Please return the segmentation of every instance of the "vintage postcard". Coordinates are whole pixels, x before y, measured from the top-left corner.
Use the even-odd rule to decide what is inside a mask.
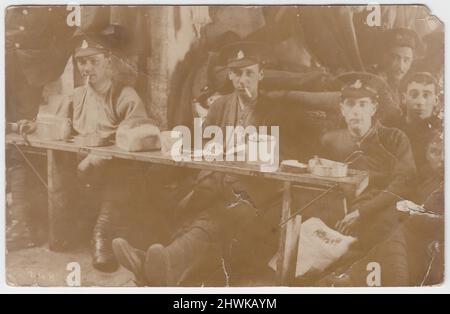
[[[6,155],[5,212],[6,282],[13,287],[427,287],[444,283],[444,23],[426,5],[329,5],[249,6],[227,5],[9,5],[4,10]]]

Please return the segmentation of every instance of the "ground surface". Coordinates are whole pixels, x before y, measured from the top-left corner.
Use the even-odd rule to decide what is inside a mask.
[[[87,249],[79,249],[75,251],[60,253],[49,251],[47,247],[40,247],[11,252],[6,255],[6,277],[8,285],[13,286],[28,287],[32,286],[49,287],[68,287],[66,281],[67,277],[72,278],[70,270],[67,270],[68,264],[75,262],[80,265],[81,286],[90,287],[96,286],[101,287],[134,287],[133,275],[125,269],[121,268],[115,273],[111,274],[102,273],[94,269],[91,264],[91,257]]]

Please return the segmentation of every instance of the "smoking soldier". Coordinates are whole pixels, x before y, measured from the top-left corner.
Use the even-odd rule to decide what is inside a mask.
[[[196,213],[191,223],[181,230],[169,245],[153,244],[145,253],[133,248],[123,239],[116,239],[113,243],[114,250],[120,263],[135,274],[138,282],[153,285],[171,286],[180,284],[197,265],[202,262],[217,248],[231,241],[243,227],[253,221],[264,220],[265,213],[272,212],[276,217],[277,211],[271,211],[274,201],[280,199],[281,186],[269,180],[201,172],[198,179],[204,181],[196,186],[188,207]],[[296,138],[285,134],[284,122],[293,116],[297,125],[302,118],[301,109],[293,111],[268,100],[258,87],[263,77],[263,45],[249,42],[242,42],[223,47],[221,55],[228,68],[228,76],[234,87],[234,91],[217,99],[211,106],[205,121],[205,127],[214,125],[224,129],[228,126],[240,126],[244,127],[264,125],[268,126],[279,125],[284,144],[289,145],[289,139]],[[277,219],[269,219],[273,224],[277,225]],[[273,239],[269,226],[267,235]],[[283,154],[283,147],[280,147],[280,154]]]
[[[58,116],[73,118],[73,128],[76,134],[87,137],[98,138],[106,142],[115,138],[115,133],[121,122],[136,118],[143,118],[147,117],[145,106],[135,90],[130,86],[126,86],[115,81],[112,76],[111,59],[120,47],[119,42],[115,37],[114,27],[111,26],[101,32],[92,34],[79,32],[76,37],[78,44],[73,56],[85,84],[75,89],[73,93],[64,100],[58,111]],[[128,201],[129,193],[126,179],[131,175],[120,161],[114,160],[108,161],[90,154],[82,158],[78,165],[78,172],[90,182],[96,182],[100,190],[100,212],[93,233],[93,264],[98,270],[109,272],[116,270],[118,266],[112,251],[111,244],[119,222],[121,213],[129,206]]]

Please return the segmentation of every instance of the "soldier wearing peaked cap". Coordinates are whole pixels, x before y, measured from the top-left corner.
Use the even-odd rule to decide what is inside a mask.
[[[242,41],[240,42],[235,42],[222,47],[219,53],[219,59],[221,64],[225,65],[229,68],[240,68],[256,64],[260,64],[263,65],[268,57],[269,49],[265,44],[258,42],[250,42]]]
[[[401,105],[401,99],[399,90],[402,81],[409,72],[415,61],[421,48],[421,42],[416,32],[409,29],[397,28],[386,31],[386,42],[385,51],[380,69],[379,69],[378,74],[387,82],[392,98],[398,109],[404,114],[404,109]]]
[[[386,48],[385,72],[389,80],[402,80],[408,72],[417,56],[421,46],[420,40],[416,32],[409,29],[398,28],[387,31],[386,38],[387,43]]]
[[[201,172],[198,178],[200,183],[195,186],[188,208],[199,213],[195,219],[177,234],[173,241],[166,246],[159,244],[152,245],[145,253],[132,248],[124,239],[116,239],[113,243],[114,251],[120,263],[134,273],[138,282],[159,286],[173,286],[181,284],[189,272],[208,258],[223,245],[228,245],[232,239],[242,239],[238,236],[246,226],[248,238],[255,233],[271,234],[269,229],[276,226],[271,224],[261,226],[256,223],[249,228],[251,222],[261,222],[268,211],[267,206],[280,199],[279,191],[281,187],[275,182],[259,178],[244,178],[237,176]],[[228,70],[228,77],[234,87],[234,91],[215,100],[212,104],[203,126],[217,126],[223,129],[223,134],[226,134],[226,128],[240,126],[244,128],[251,126],[280,126],[280,135],[282,147],[292,139],[285,137],[283,122],[285,117],[280,114],[286,111],[287,119],[294,116],[297,124],[300,118],[268,98],[259,89],[259,84],[264,76],[263,66],[266,53],[264,45],[252,42],[239,42],[224,47],[220,52],[220,60]],[[238,255],[236,247],[242,248],[241,242],[235,241],[239,244],[234,245],[233,254]],[[277,214],[280,207],[273,206],[275,210],[270,211],[270,217]],[[276,217],[272,222],[277,225]],[[280,156],[284,148],[280,147]]]
[[[120,39],[117,35],[118,28],[110,27],[100,33],[89,33],[77,32],[74,38],[77,44],[73,54],[77,68],[85,84],[75,89],[72,95],[67,96],[62,102],[57,112],[59,116],[71,118],[73,122],[73,130],[76,135],[85,136],[95,136],[107,141],[114,139],[118,126],[125,121],[136,118],[146,118],[147,114],[144,104],[133,87],[125,85],[113,79],[111,71],[111,56],[120,50]],[[78,171],[92,186],[99,182],[100,193],[100,211],[93,234],[93,266],[101,271],[110,272],[115,271],[118,266],[112,251],[112,240],[116,235],[120,220],[120,216],[129,205],[130,192],[127,183],[123,183],[131,176],[125,164],[115,160],[108,161],[89,154],[85,156],[79,156]]]
[[[228,77],[232,84],[235,92],[235,94],[241,103],[253,102],[258,98],[259,90],[259,83],[264,79],[264,73],[263,69],[265,61],[265,55],[267,52],[267,47],[261,43],[253,42],[238,42],[224,46],[219,53],[219,63],[225,66],[228,71]]]
[[[410,143],[406,135],[398,129],[385,127],[377,121],[376,115],[379,105],[379,91],[386,87],[384,81],[375,75],[367,73],[347,73],[337,78],[337,84],[341,86],[342,97],[340,105],[340,110],[346,123],[346,128],[326,133],[322,139],[325,155],[330,159],[343,162],[350,162],[350,168],[362,170],[369,172],[369,186],[361,196],[351,201],[349,205],[349,211],[342,221],[336,223],[336,229],[345,234],[349,234],[358,238],[358,254],[363,254],[369,250],[392,232],[400,222],[400,218],[395,208],[396,202],[401,198],[408,199],[415,187],[416,169]]]
[[[108,27],[99,33],[85,33],[77,31],[74,37],[76,44],[73,54],[77,68],[85,84],[75,89],[74,93],[64,100],[57,112],[62,115],[68,115],[73,110],[73,121],[74,131],[82,136],[92,133],[97,133],[105,138],[113,138],[119,123],[125,119],[146,116],[146,109],[141,99],[133,88],[115,80],[112,75],[112,57],[120,55],[122,43],[119,36],[120,27]],[[97,113],[97,105],[102,109]],[[91,115],[98,115],[94,120]]]

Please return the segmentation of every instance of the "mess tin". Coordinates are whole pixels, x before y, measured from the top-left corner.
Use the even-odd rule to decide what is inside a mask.
[[[36,135],[40,138],[47,140],[65,140],[70,138],[72,130],[72,122],[70,118],[52,117],[39,117],[36,121]]]
[[[317,176],[324,177],[330,177],[339,178],[346,177],[348,173],[348,164],[325,159],[317,157],[309,160],[308,168],[310,173]]]

